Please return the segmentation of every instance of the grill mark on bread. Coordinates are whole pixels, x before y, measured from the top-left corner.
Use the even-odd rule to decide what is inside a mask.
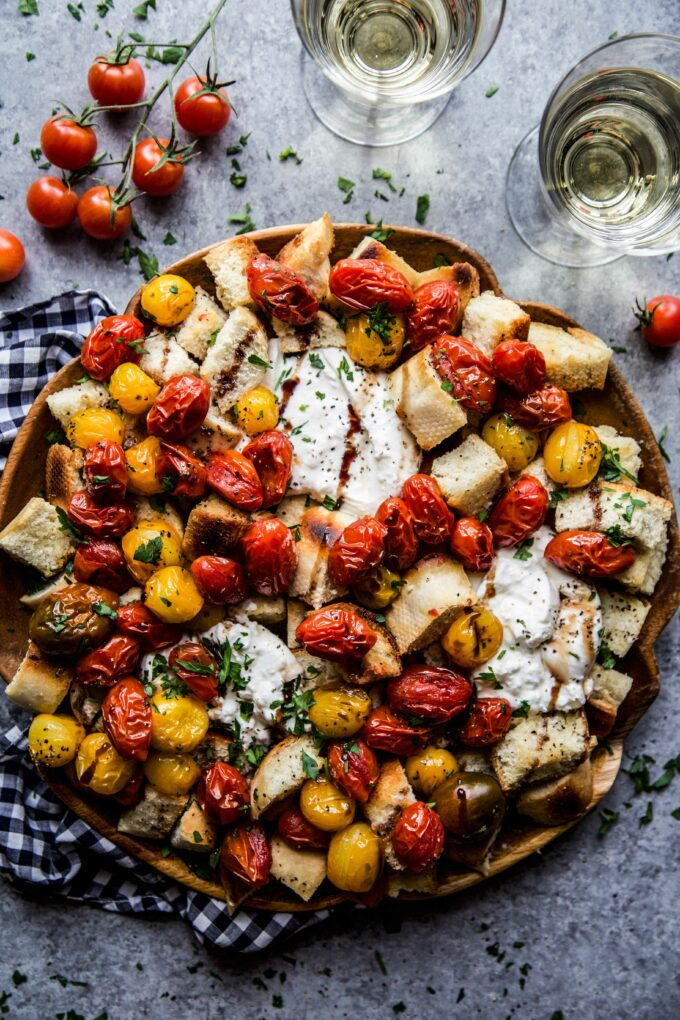
[[[248,330],[244,336],[238,343],[234,352],[233,360],[231,365],[220,373],[219,379],[215,385],[215,396],[219,398],[223,397],[233,387],[239,372],[245,352],[251,344],[256,335],[254,330]]]

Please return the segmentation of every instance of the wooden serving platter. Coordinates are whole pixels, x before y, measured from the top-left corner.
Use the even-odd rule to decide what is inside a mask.
[[[633,686],[618,714],[616,728],[607,745],[597,749],[592,758],[594,789],[590,812],[612,787],[621,763],[623,739],[652,703],[659,690],[659,672],[652,647],[680,603],[680,538],[675,514],[670,526],[668,556],[664,572],[651,601],[652,606],[639,640],[621,663],[621,669],[633,677]],[[48,446],[45,436],[54,424],[45,399],[51,394],[74,383],[83,371],[77,358],[52,377],[32,406],[14,442],[0,486],[0,527],[4,527],[44,485],[44,466]],[[644,413],[617,366],[611,364],[604,392],[585,391],[574,396],[584,405],[580,417],[593,424],[609,424],[636,438],[644,450],[640,485],[672,501],[673,496],[662,457]],[[160,845],[118,833],[115,826],[117,814],[105,801],[86,797],[70,785],[60,771],[40,769],[43,778],[69,808],[113,842],[169,878],[227,902],[223,886],[198,876],[185,861],[173,854],[163,857]],[[565,825],[546,828],[520,822],[502,833],[485,874],[450,866],[434,895],[402,894],[403,899],[424,899],[450,895],[500,873],[556,839],[580,819]],[[22,568],[0,552],[0,674],[8,683],[23,657],[28,639],[29,614],[18,602],[24,590]],[[451,261],[468,261],[478,269],[482,288],[503,294],[492,268],[481,255],[456,240],[416,228],[396,228],[388,244],[418,270],[430,269],[439,254]],[[275,883],[249,898],[247,906],[272,911],[306,911],[328,907],[344,901],[345,896],[325,885],[307,905]],[[167,269],[214,293],[213,280],[202,259],[210,249],[205,248],[173,264]],[[250,235],[261,250],[272,256],[302,228],[298,224],[254,232]],[[353,224],[337,224],[334,258],[346,258],[371,227]],[[579,324],[557,308],[539,303],[519,302],[534,320],[565,327]],[[128,313],[140,314],[140,288],[127,306]]]

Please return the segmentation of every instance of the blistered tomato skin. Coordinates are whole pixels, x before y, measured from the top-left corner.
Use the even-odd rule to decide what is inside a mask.
[[[379,778],[380,769],[375,753],[361,740],[355,738],[344,741],[333,741],[328,748],[328,765],[332,781],[359,803],[366,803]]]
[[[141,414],[149,409],[160,392],[161,387],[137,365],[127,359],[114,370],[109,381],[109,390],[112,397],[124,411],[130,414]]]
[[[371,310],[378,304],[385,303],[391,313],[406,311],[413,304],[413,292],[410,285],[404,276],[396,270],[379,261],[370,259],[343,259],[334,264],[330,271],[329,286],[332,295],[350,307],[363,312]]]
[[[328,568],[332,582],[340,588],[347,588],[365,578],[382,560],[384,552],[384,545],[387,529],[373,517],[363,517],[349,524],[329,551]]]
[[[386,705],[382,705],[371,712],[360,733],[361,738],[370,748],[399,756],[413,755],[427,746],[431,731],[422,726],[416,725],[394,712]]]
[[[566,391],[556,386],[549,384],[542,388],[523,396],[505,392],[499,398],[497,405],[498,409],[508,414],[519,424],[532,431],[539,432],[566,422],[572,419],[572,411],[569,396]]]
[[[372,889],[379,877],[382,863],[382,854],[380,840],[365,822],[357,822],[338,832],[332,838],[328,854],[328,879],[338,888],[346,892],[357,894],[367,893]]]
[[[406,668],[400,677],[391,679],[387,686],[387,696],[390,707],[393,711],[416,717],[434,725],[448,722],[465,709],[469,703],[472,696],[472,686],[468,680],[460,674],[446,668],[423,665],[414,665]]]
[[[319,688],[314,691],[314,702],[309,710],[309,720],[318,731],[327,737],[346,738],[358,732],[370,713],[372,705],[370,696],[363,688],[345,685],[331,687]]]
[[[75,669],[76,680],[90,688],[106,689],[112,687],[120,678],[135,673],[140,657],[140,645],[137,639],[130,636],[117,634],[110,637],[107,641],[78,660]]]
[[[414,304],[407,317],[407,336],[410,341],[411,351],[417,352],[428,344],[432,343],[444,334],[449,334],[455,329],[460,312],[460,298],[458,289],[450,282],[445,280],[435,280],[418,286],[414,292]]]
[[[78,544],[73,562],[73,573],[76,580],[107,588],[120,594],[128,590],[132,582],[125,559],[120,549],[113,541],[104,539],[91,539],[86,543]]]
[[[233,605],[243,600],[247,594],[247,582],[243,566],[236,561],[225,557],[206,555],[198,558],[192,562],[190,569],[198,590],[206,601],[216,605]]]
[[[146,421],[149,432],[163,440],[174,442],[184,440],[201,426],[208,412],[210,401],[210,387],[207,381],[194,375],[176,375],[166,383],[148,414]]]
[[[242,822],[227,833],[223,842],[220,857],[220,866],[253,888],[259,888],[268,881],[272,862],[271,852],[265,831],[259,822]]]
[[[134,512],[131,505],[121,502],[104,506],[97,505],[86,492],[79,492],[74,494],[68,504],[67,513],[70,521],[87,536],[97,539],[109,539],[119,537],[132,526],[134,518]]]
[[[224,762],[218,762],[203,771],[196,793],[196,798],[210,819],[218,824],[227,825],[237,820],[243,809],[249,806],[250,802],[248,783],[242,774],[233,766]]]
[[[601,532],[572,530],[560,533],[549,542],[544,553],[545,558],[559,567],[572,573],[589,577],[612,577],[631,566],[636,560],[636,551],[634,545],[614,545],[606,534]]]
[[[183,497],[194,500],[201,499],[205,494],[207,483],[207,474],[206,469],[200,461],[194,457],[189,449],[181,444],[172,444],[161,443],[160,452],[155,462],[155,470],[163,491],[171,494],[176,497]]]
[[[133,806],[141,801],[144,790],[144,784],[145,776],[143,770],[138,769],[119,792],[112,796],[116,803],[122,806],[127,807]]]
[[[346,324],[346,340],[347,352],[353,362],[367,368],[387,369],[396,363],[402,352],[405,338],[405,329],[404,316],[399,313],[391,313],[379,308],[376,314],[361,314],[351,317]]]
[[[549,506],[549,497],[545,487],[536,479],[529,475],[523,475],[513,485],[498,501],[489,518],[489,525],[493,533],[495,545],[502,548],[514,547],[544,524]]]
[[[544,385],[546,378],[546,366],[543,354],[534,346],[527,342],[514,339],[509,339],[501,342],[494,350],[492,354],[492,365],[494,374],[498,380],[504,383],[520,394],[528,394],[539,389]]]
[[[195,300],[195,291],[192,285],[185,279],[175,274],[163,274],[156,277],[146,284],[142,290],[141,303],[144,313],[161,326],[175,326],[182,322],[190,312]]]
[[[407,761],[405,767],[408,780],[418,793],[424,794],[426,798],[443,782],[457,770],[457,763],[453,754],[445,749],[430,745],[417,754],[410,756]]]
[[[151,705],[142,685],[135,677],[127,676],[110,688],[102,704],[102,716],[105,729],[117,750],[123,757],[142,762],[147,758],[151,737]]]
[[[255,436],[266,431],[275,429],[279,420],[279,411],[277,398],[271,390],[263,386],[258,386],[248,392],[235,403],[233,413],[238,424],[248,436]]]
[[[168,795],[187,794],[200,778],[201,770],[190,754],[176,754],[152,751],[144,762],[143,773],[146,778],[157,790]]]
[[[476,605],[464,609],[453,621],[441,640],[442,647],[455,664],[464,668],[474,668],[489,660],[500,649],[503,638],[503,626],[494,613],[483,605]]]
[[[375,518],[386,529],[385,542],[385,564],[389,569],[397,571],[404,571],[414,563],[417,555],[418,547],[418,539],[416,534],[413,514],[404,500],[397,497],[390,497],[383,501],[376,513]]]
[[[79,783],[97,795],[111,796],[121,792],[134,776],[137,766],[134,760],[121,757],[106,733],[92,732],[83,739],[79,747],[76,759],[76,773]]]
[[[511,472],[522,471],[536,456],[539,450],[540,442],[538,435],[515,422],[509,414],[502,413],[493,415],[484,422],[481,434],[485,442],[493,448],[496,452],[506,463]]]
[[[415,533],[420,540],[427,544],[437,544],[450,541],[454,522],[454,518],[443,497],[437,481],[429,475],[417,474],[410,477],[403,485],[402,496],[412,516]]]
[[[127,487],[127,474],[125,454],[121,445],[116,442],[100,441],[87,448],[84,456],[83,475],[88,493],[97,504],[104,504],[118,502],[125,498]]]
[[[168,659],[170,668],[175,671],[180,680],[188,687],[190,691],[203,701],[209,701],[218,695],[218,669],[216,660],[204,646],[198,642],[186,642],[173,648]]]
[[[157,651],[177,642],[182,634],[182,628],[159,620],[146,606],[140,602],[125,605],[119,607],[116,621],[117,629],[124,634],[138,639],[144,651]]]
[[[397,598],[403,584],[400,574],[390,570],[383,565],[380,565],[352,586],[352,594],[356,600],[369,609],[377,611],[383,610]]]
[[[439,817],[433,809],[423,802],[417,801],[408,805],[403,809],[391,834],[392,845],[399,861],[413,872],[421,873],[431,869],[441,855],[444,847],[445,835],[444,828]]]
[[[476,700],[458,732],[457,736],[461,743],[469,747],[485,747],[490,746],[500,741],[510,727],[512,720],[512,709],[510,704],[505,698],[487,697]]]
[[[301,850],[325,849],[331,838],[331,834],[318,829],[307,820],[298,807],[292,807],[284,810],[277,819],[277,830],[285,842],[294,849]]]
[[[170,624],[186,623],[198,614],[203,606],[203,600],[189,571],[176,564],[157,569],[145,583],[145,599],[147,607],[159,618]]]
[[[590,426],[573,420],[557,427],[549,436],[544,447],[544,460],[546,472],[553,481],[567,488],[577,488],[587,485],[597,475],[602,457],[602,446],[596,431]]]
[[[297,555],[294,538],[290,531],[277,517],[254,522],[242,539],[247,578],[250,588],[258,594],[276,596],[286,592],[293,578],[297,562]]]
[[[268,430],[262,432],[244,447],[242,453],[254,466],[260,481],[263,496],[261,509],[268,509],[279,503],[285,494],[292,473],[293,449],[291,442],[285,434],[277,430]]]
[[[296,639],[312,654],[328,660],[343,663],[351,662],[363,658],[376,642],[377,634],[361,616],[350,611],[330,606],[316,611],[301,622],[296,631]]]
[[[65,427],[68,440],[72,445],[87,450],[91,445],[100,441],[107,441],[121,443],[124,436],[124,424],[120,416],[115,412],[107,408],[89,407],[77,412]]]
[[[325,832],[336,832],[343,829],[353,821],[356,806],[354,800],[334,784],[330,782],[320,775],[317,779],[309,779],[304,783],[300,795],[300,808],[304,816],[311,824]]]
[[[251,260],[247,272],[247,283],[251,298],[261,310],[293,325],[303,325],[312,321],[319,309],[319,303],[301,277],[288,267],[264,254],[260,253]]]
[[[109,636],[118,600],[112,591],[74,582],[65,588],[46,595],[32,614],[29,625],[29,636],[42,652],[57,655],[81,655],[86,649],[98,646]]]
[[[70,715],[40,713],[33,718],[28,733],[28,749],[33,761],[51,768],[66,765],[75,758],[79,746],[85,735],[85,729]]]
[[[204,703],[192,695],[166,696],[162,691],[158,691],[151,697],[151,746],[156,750],[168,752],[192,752],[201,742],[207,733],[209,725],[209,716]]]
[[[138,362],[143,352],[143,342],[145,334],[145,328],[142,322],[132,315],[117,315],[104,318],[90,333],[85,340],[81,354],[81,361],[84,368],[91,378],[101,381],[108,379],[117,367],[125,362]]]
[[[458,771],[434,790],[430,798],[436,811],[442,822],[447,835],[464,842],[482,840],[497,828],[502,820],[506,807],[506,801],[498,782],[494,776],[486,773]]]
[[[442,388],[464,407],[487,414],[496,399],[497,388],[490,359],[480,349],[464,338],[444,335],[432,344],[432,363],[442,382]]]
[[[471,572],[486,571],[490,569],[493,559],[493,535],[489,526],[474,517],[465,517],[455,520],[451,541],[451,549],[454,556],[461,562],[465,569]]]
[[[128,475],[128,488],[131,493],[145,495],[157,495],[163,491],[161,483],[156,471],[156,461],[160,453],[160,443],[157,437],[149,436],[125,450]]]
[[[209,458],[207,466],[207,485],[230,503],[245,511],[253,511],[261,509],[263,504],[263,489],[255,467],[247,457],[235,450],[229,450],[214,454]]]

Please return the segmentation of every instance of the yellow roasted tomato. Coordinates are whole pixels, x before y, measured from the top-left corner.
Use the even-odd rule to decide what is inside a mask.
[[[381,842],[367,823],[359,822],[350,825],[333,836],[329,845],[327,863],[327,877],[336,887],[346,892],[359,893],[368,892],[376,882],[380,872],[382,861]]]
[[[84,449],[100,441],[106,441],[122,443],[124,432],[124,424],[120,416],[110,409],[97,407],[83,409],[75,414],[66,427],[66,434],[71,445]]]
[[[482,605],[476,605],[465,608],[454,621],[441,639],[444,650],[456,664],[464,668],[474,668],[489,660],[500,648],[503,638],[503,627],[496,615]]]
[[[402,314],[388,312],[382,303],[366,314],[361,314],[348,319],[346,327],[346,336],[347,352],[354,362],[367,368],[389,368],[398,360],[403,348],[405,336],[405,320]]]
[[[161,519],[140,522],[122,537],[121,546],[130,572],[136,580],[142,583],[146,582],[157,569],[180,564],[182,558],[180,538],[174,529]]]
[[[430,744],[422,751],[408,758],[406,762],[406,773],[409,781],[417,792],[428,797],[446,779],[457,770],[457,763],[455,757],[447,750]]]
[[[194,618],[202,609],[204,602],[189,571],[179,566],[167,566],[155,571],[145,584],[145,601],[147,606],[154,614],[167,623],[184,623]]]
[[[345,828],[353,821],[355,810],[355,801],[337,786],[321,776],[319,778],[307,780],[302,788],[300,796],[300,808],[305,818],[312,824],[323,831],[335,832]]]
[[[111,395],[125,412],[132,414],[141,414],[150,408],[161,389],[151,377],[135,364],[130,362],[125,362],[117,367],[112,374],[109,383],[109,390]]]
[[[143,312],[160,326],[175,326],[182,322],[190,312],[195,300],[195,291],[192,285],[185,279],[175,274],[164,274],[156,277],[146,284],[142,291],[141,301]]]
[[[510,471],[522,471],[536,456],[539,449],[539,437],[515,422],[508,414],[499,413],[491,416],[484,424],[481,435],[485,442],[493,448],[496,452],[506,463]]]
[[[170,795],[188,793],[199,780],[201,773],[200,768],[190,754],[182,754],[151,751],[143,766],[143,771],[148,781],[162,793]]]
[[[309,721],[325,736],[335,738],[345,738],[356,734],[363,725],[371,711],[372,703],[370,696],[362,687],[343,686],[319,688],[314,691],[314,703],[308,713]]]
[[[248,392],[236,402],[233,409],[238,425],[250,436],[275,428],[279,420],[279,411],[278,402],[273,392],[264,386],[258,386]]]
[[[95,732],[87,735],[80,744],[75,763],[77,777],[80,783],[96,794],[106,796],[113,795],[120,792],[132,778],[136,769],[136,762],[122,757],[112,744],[107,734]]]
[[[33,718],[28,732],[28,748],[32,759],[37,763],[51,767],[60,767],[73,760],[85,735],[85,729],[70,715],[40,713]]]
[[[545,469],[550,478],[557,483],[567,488],[575,488],[584,486],[591,482],[598,472],[602,456],[602,448],[598,435],[591,426],[574,421],[570,421],[559,426],[552,431],[545,444],[544,451]]]
[[[148,436],[147,438],[132,446],[125,451],[128,479],[128,488],[132,493],[144,495],[160,494],[163,490],[156,471],[156,459],[160,453],[160,440],[154,436]]]
[[[209,726],[209,717],[204,703],[192,695],[181,695],[172,697],[160,691],[151,696],[152,715],[151,738],[151,747],[157,751],[173,753],[189,752],[195,749],[205,736]]]
[[[365,578],[352,588],[352,593],[361,604],[372,610],[382,610],[391,604],[398,596],[403,584],[400,574],[390,570],[383,565],[379,565]]]

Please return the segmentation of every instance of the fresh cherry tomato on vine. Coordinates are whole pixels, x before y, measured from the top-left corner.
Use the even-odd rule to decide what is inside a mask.
[[[280,502],[285,494],[292,472],[293,448],[287,436],[279,430],[272,429],[260,433],[243,448],[243,455],[253,463],[261,483],[263,494],[262,509],[268,509]]]
[[[476,346],[464,338],[445,335],[436,340],[432,346],[432,362],[445,390],[464,407],[484,413],[490,410],[496,398],[497,388],[490,359]]]
[[[385,557],[384,562],[389,569],[400,572],[411,566],[416,558],[418,547],[418,539],[415,531],[413,514],[405,502],[397,497],[388,497],[379,507],[375,516],[377,521],[386,529],[385,544]]]
[[[94,688],[109,688],[121,677],[135,673],[140,657],[140,645],[137,639],[126,635],[114,635],[103,644],[78,660],[75,669],[76,679],[87,686]]]
[[[218,670],[217,663],[213,655],[201,644],[197,642],[186,642],[172,649],[168,659],[170,668],[174,670],[182,682],[200,699],[207,702],[218,695]]]
[[[196,790],[196,798],[210,819],[222,825],[232,824],[239,817],[242,808],[249,806],[250,800],[248,784],[243,775],[233,766],[225,762],[218,762],[204,770]]]
[[[500,397],[497,406],[499,410],[508,414],[515,422],[531,431],[539,432],[545,429],[570,421],[573,416],[569,397],[566,391],[550,383],[542,388],[522,396],[505,392]]]
[[[296,638],[310,653],[324,659],[343,663],[359,660],[372,648],[377,639],[377,634],[369,624],[358,614],[346,609],[330,606],[314,612],[300,623],[296,631]]]
[[[350,307],[362,311],[369,311],[377,305],[384,303],[388,311],[393,313],[404,311],[413,304],[413,292],[409,283],[401,273],[382,262],[371,259],[343,259],[334,264],[330,271],[329,288],[334,297]]]
[[[98,240],[111,240],[122,236],[130,227],[132,220],[132,210],[129,202],[115,207],[111,187],[104,185],[99,185],[86,190],[78,200],[77,213],[79,222],[83,230],[92,237]]]
[[[387,687],[387,695],[390,707],[393,711],[425,720],[432,724],[439,724],[448,722],[466,708],[472,696],[472,686],[468,680],[460,674],[447,668],[424,665],[414,665],[406,668],[400,676],[389,681]]]
[[[246,511],[255,511],[263,506],[263,492],[261,483],[254,465],[247,457],[235,450],[227,450],[210,456],[207,466],[207,484],[230,503]]]
[[[145,328],[141,321],[132,315],[114,315],[102,319],[87,336],[81,352],[81,363],[91,378],[101,381],[107,379],[119,365],[125,362],[138,362],[142,356]]]
[[[187,447],[180,444],[172,444],[161,443],[161,451],[155,461],[155,471],[163,489],[174,496],[181,496],[192,499],[201,499],[205,493],[207,482],[207,474],[206,469]]]
[[[312,321],[319,309],[319,303],[301,277],[288,267],[264,254],[260,253],[251,260],[247,272],[247,283],[251,297],[261,310],[271,314],[283,321],[302,326]]]
[[[635,313],[639,321],[639,328],[644,338],[651,344],[655,346],[665,347],[672,346],[680,342],[680,297],[669,295],[661,295],[653,298],[649,301],[645,301],[644,308],[637,304],[638,309]]]
[[[63,169],[72,170],[81,169],[91,162],[96,153],[97,141],[95,133],[91,127],[82,125],[68,115],[58,114],[51,117],[42,127],[40,139],[43,154],[49,162]]]
[[[125,454],[121,445],[116,442],[103,440],[89,446],[84,453],[83,475],[88,493],[97,504],[107,504],[121,501],[125,496],[127,488],[127,470]]]
[[[406,334],[410,342],[411,351],[415,352],[438,339],[441,335],[451,333],[456,327],[460,311],[460,298],[458,289],[449,281],[435,280],[417,287],[414,292],[414,304],[406,319]]]
[[[268,881],[272,863],[272,855],[264,829],[259,822],[242,822],[227,833],[223,842],[220,857],[221,866],[252,888],[258,888]]]
[[[451,541],[451,549],[454,555],[461,562],[465,569],[471,572],[486,571],[490,568],[493,560],[493,535],[489,526],[474,517],[465,517],[457,519],[454,525]]]
[[[464,721],[457,734],[458,738],[465,746],[474,747],[486,747],[498,742],[506,733],[512,723],[512,711],[510,703],[505,698],[491,697],[476,700]]]
[[[219,605],[228,605],[235,604],[243,600],[247,594],[247,583],[244,568],[239,562],[228,558],[214,555],[206,555],[199,557],[192,562],[190,569],[199,592],[206,601]]]
[[[364,741],[354,737],[344,741],[332,741],[328,749],[328,763],[331,779],[349,796],[360,803],[366,803],[379,778],[380,768],[375,754]]]
[[[144,651],[155,651],[176,643],[182,635],[183,630],[181,626],[161,622],[143,603],[131,603],[118,608],[116,622],[118,630],[124,634],[138,638]]]
[[[184,175],[184,168],[181,157],[170,158],[157,169],[154,169],[164,155],[160,146],[166,147],[170,144],[167,139],[148,138],[139,143],[136,148],[133,162],[132,177],[134,184],[142,191],[151,196],[167,196],[176,192],[182,183]]]
[[[74,494],[68,504],[67,513],[72,523],[90,537],[107,539],[119,537],[132,527],[134,519],[134,511],[130,505],[120,502],[104,506],[97,505],[86,492],[79,492]]]
[[[127,569],[127,565],[121,549],[112,541],[104,539],[91,539],[86,543],[78,544],[73,563],[73,574],[78,581],[108,588],[118,593],[122,593],[130,588],[133,580]]]
[[[116,107],[120,110],[125,107],[140,101],[144,93],[145,77],[141,64],[133,57],[121,63],[116,63],[113,56],[100,55],[94,60],[88,72],[88,87],[93,98],[102,106]]]
[[[329,575],[333,583],[340,588],[347,588],[364,579],[382,560],[387,529],[373,517],[363,517],[349,524],[331,548],[329,553],[328,566]]]
[[[549,542],[544,553],[545,558],[559,567],[573,573],[590,577],[608,577],[613,576],[633,565],[636,557],[636,551],[633,545],[614,545],[606,534],[601,532],[572,530],[560,533]]]
[[[292,807],[284,810],[277,819],[277,830],[286,843],[293,848],[298,850],[315,849],[325,849],[330,841],[332,834],[318,829],[306,819],[299,807]]]
[[[174,101],[177,119],[184,130],[199,136],[208,136],[216,134],[226,126],[231,114],[231,106],[226,89],[216,87],[214,91],[200,92],[209,87],[206,79],[193,76],[182,82],[176,92]]]
[[[544,385],[546,378],[546,369],[545,358],[540,350],[528,342],[514,339],[503,340],[494,350],[491,359],[494,374],[496,378],[507,385],[520,394],[528,394],[539,389]]]
[[[294,575],[297,563],[297,555],[293,535],[283,522],[275,517],[254,522],[242,539],[247,576],[250,586],[258,595],[282,595],[289,587]]]
[[[22,270],[25,262],[25,251],[22,242],[13,233],[0,228],[0,283],[8,282],[16,278]]]
[[[443,497],[437,481],[429,475],[417,474],[407,479],[402,488],[402,496],[412,516],[415,533],[420,540],[427,544],[437,544],[451,540],[454,518]]]
[[[371,712],[360,733],[361,737],[370,748],[399,756],[410,756],[424,749],[428,743],[431,731],[392,711],[388,705],[382,705]]]
[[[519,478],[508,491],[503,494],[495,506],[489,518],[489,526],[493,534],[495,545],[503,548],[512,547],[520,543],[544,523],[549,507],[549,499],[548,492],[538,480],[528,474]]]
[[[391,834],[392,846],[399,861],[413,872],[421,873],[431,869],[443,852],[445,839],[445,830],[437,813],[428,805],[419,800],[404,807]]]
[[[44,175],[32,182],[27,190],[26,203],[29,214],[43,227],[52,229],[66,227],[75,219],[78,205],[78,195],[73,191],[61,180],[53,176]]]
[[[206,380],[190,374],[173,376],[164,386],[147,416],[146,422],[148,431],[164,440],[175,441],[185,439],[201,426],[208,412],[210,401],[210,386]]]
[[[140,761],[146,760],[151,738],[152,711],[151,704],[140,681],[132,676],[126,676],[108,691],[102,705],[102,714],[105,730],[119,753],[124,757]]]

